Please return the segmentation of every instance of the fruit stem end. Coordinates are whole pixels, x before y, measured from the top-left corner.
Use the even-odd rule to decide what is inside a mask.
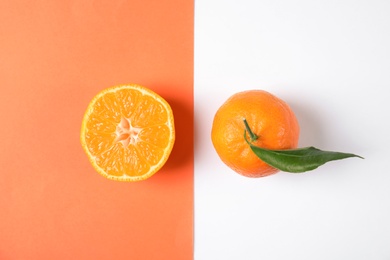
[[[258,137],[257,135],[253,133],[248,124],[247,120],[244,118],[243,117],[243,121],[247,132],[249,133],[250,139],[251,142],[255,141],[259,138]]]

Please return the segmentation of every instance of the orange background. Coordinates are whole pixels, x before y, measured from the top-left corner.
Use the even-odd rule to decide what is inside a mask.
[[[16,0],[0,2],[0,134],[1,138],[0,159],[0,260],[16,259],[193,259],[193,1],[169,0],[67,1],[28,1]],[[79,136],[82,117],[89,102],[96,93],[109,86],[126,83],[137,83],[150,88],[161,95],[171,104],[175,118],[177,137],[174,149],[169,160],[160,172],[144,182],[124,183],[107,180],[94,171],[80,145]]]

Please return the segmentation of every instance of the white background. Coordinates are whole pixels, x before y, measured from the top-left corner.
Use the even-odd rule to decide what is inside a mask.
[[[340,260],[390,259],[390,84],[390,1],[382,0],[331,1],[321,0],[195,0],[195,260],[259,259]],[[301,174],[282,173],[263,178],[253,179],[236,174],[220,161],[211,143],[210,134],[213,117],[219,106],[232,94],[249,89],[264,89],[285,100],[295,112],[301,127],[300,147],[312,145],[321,149],[355,153],[364,156],[364,160],[353,158],[328,163],[314,171]]]

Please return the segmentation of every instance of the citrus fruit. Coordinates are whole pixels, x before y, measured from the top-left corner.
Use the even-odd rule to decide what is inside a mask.
[[[98,173],[109,179],[120,181],[138,181],[147,179],[159,170],[166,162],[174,145],[175,138],[174,119],[170,105],[160,96],[151,90],[136,84],[131,84],[112,87],[104,90],[97,94],[89,104],[84,116],[81,129],[81,143],[92,165]]]
[[[276,149],[280,150],[297,148],[299,136],[299,125],[295,115],[287,103],[268,92],[261,90],[250,90],[234,94],[217,110],[213,122],[211,134],[212,143],[218,155],[224,163],[239,174],[249,177],[264,177],[278,172],[279,170],[267,164],[257,157],[248,144],[244,137],[244,133],[248,136],[243,119],[245,119],[253,133],[258,137],[251,144],[268,149]]]

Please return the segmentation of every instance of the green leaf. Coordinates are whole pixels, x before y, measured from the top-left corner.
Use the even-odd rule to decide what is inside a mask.
[[[250,143],[247,139],[245,130],[244,137],[246,141],[250,146],[251,150],[262,160],[269,165],[282,171],[295,173],[299,173],[308,171],[313,170],[326,163],[330,161],[339,160],[352,157],[364,158],[354,154],[329,151],[323,151],[314,147],[308,147],[296,149],[282,150],[272,150],[258,147]]]

